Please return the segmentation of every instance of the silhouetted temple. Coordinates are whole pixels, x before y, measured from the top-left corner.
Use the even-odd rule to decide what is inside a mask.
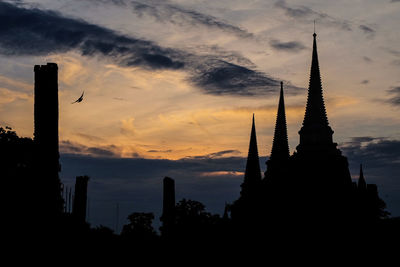
[[[164,190],[161,234],[164,238],[160,244],[151,225],[153,213],[134,213],[129,216],[130,224],[124,226],[119,240],[110,228],[101,227],[96,230],[90,228],[86,221],[88,176],[76,176],[75,192],[70,188],[64,188],[59,179],[60,165],[59,161],[58,106],[58,66],[54,63],[34,67],[35,77],[34,100],[34,139],[18,137],[10,128],[0,128],[0,173],[8,202],[4,214],[12,233],[20,234],[26,240],[28,235],[36,234],[32,240],[42,240],[45,235],[58,242],[46,242],[52,246],[73,241],[74,248],[81,243],[85,250],[90,247],[116,249],[126,246],[129,256],[132,251],[150,252],[155,255],[154,249],[174,255],[177,251],[182,254],[182,248],[192,250],[198,255],[199,250],[193,250],[194,244],[220,251],[223,244],[243,251],[247,249],[253,253],[252,246],[259,242],[249,242],[237,246],[237,241],[244,237],[256,238],[261,236],[263,242],[267,232],[270,244],[275,245],[273,237],[281,238],[282,234],[306,233],[309,238],[312,229],[318,236],[322,227],[325,234],[337,228],[341,233],[352,223],[361,229],[360,234],[365,235],[364,226],[386,216],[385,203],[379,198],[376,184],[367,184],[361,164],[358,183],[352,181],[346,159],[333,141],[333,131],[329,125],[324,103],[318,59],[316,37],[314,32],[313,48],[307,104],[302,127],[299,132],[300,142],[294,153],[290,155],[286,120],[283,83],[280,84],[279,101],[271,154],[266,164],[267,168],[262,178],[258,152],[255,118],[253,113],[247,162],[239,199],[231,205],[226,204],[223,217],[206,212],[203,203],[184,199],[177,203],[175,199],[175,181],[165,176],[163,183]],[[177,250],[170,241],[183,245]],[[154,242],[162,246],[142,246]],[[397,226],[393,224],[388,233]]]
[[[289,150],[283,87],[281,82],[279,102],[271,153],[267,162],[267,169],[262,180],[259,163],[255,131],[254,116],[250,139],[250,144],[245,175],[240,198],[232,205],[232,219],[242,223],[247,223],[247,221],[272,224],[285,222],[296,225],[319,226],[330,224],[343,225],[347,222],[357,220],[377,220],[383,216],[384,202],[379,198],[376,185],[366,184],[361,167],[358,185],[351,180],[347,159],[341,152],[333,141],[333,131],[329,125],[324,102],[317,50],[316,34],[314,32],[312,58],[307,103],[302,127],[299,132],[300,142],[293,154],[289,155]]]

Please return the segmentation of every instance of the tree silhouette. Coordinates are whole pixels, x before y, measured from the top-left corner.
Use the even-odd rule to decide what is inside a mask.
[[[128,216],[129,223],[123,226],[122,233],[121,231],[121,236],[130,239],[134,239],[138,241],[151,241],[157,237],[157,234],[154,229],[152,225],[154,218],[154,214],[152,213],[134,212]]]
[[[210,213],[205,211],[205,205],[197,201],[183,199],[177,203],[175,211],[176,213],[176,233],[178,238],[182,238],[186,239],[191,238],[201,238],[201,239],[213,236],[217,227],[221,223],[221,219],[219,215],[213,215]]]

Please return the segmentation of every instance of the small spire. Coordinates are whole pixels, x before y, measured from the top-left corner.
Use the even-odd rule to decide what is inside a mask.
[[[289,159],[289,147],[288,142],[287,127],[285,111],[284,97],[283,88],[283,82],[281,82],[280,95],[278,107],[277,116],[274,135],[271,153],[270,158],[273,160],[277,159],[280,160]]]
[[[261,181],[261,172],[260,168],[258,151],[255,124],[254,114],[253,113],[252,128],[250,138],[249,148],[247,161],[246,166],[244,181],[242,185],[242,190],[241,194],[247,194],[251,192],[256,191]]]
[[[367,189],[367,185],[364,177],[363,172],[362,164],[360,164],[360,173],[358,183],[358,188],[362,190],[366,190]]]

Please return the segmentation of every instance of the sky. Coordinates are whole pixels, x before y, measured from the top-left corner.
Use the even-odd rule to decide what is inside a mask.
[[[393,216],[400,216],[400,35],[398,31],[400,4],[398,0],[317,1],[305,0],[252,1],[224,0],[217,1],[201,0],[51,0],[23,1],[0,1],[0,125],[12,127],[21,136],[33,137],[33,65],[55,62],[59,67],[60,148],[62,168],[61,179],[68,186],[72,186],[75,175],[89,174],[90,222],[116,228],[115,210],[118,202],[122,222],[131,211],[161,212],[162,178],[167,175],[176,179],[177,199],[186,198],[202,201],[211,212],[222,213],[225,202],[231,202],[238,197],[243,176],[253,113],[255,117],[261,166],[265,172],[265,161],[270,152],[278,102],[280,81],[284,82],[290,151],[294,152],[299,140],[298,132],[304,116],[311,59],[312,39],[315,24],[322,81],[329,122],[334,131],[334,138],[349,161],[352,177],[356,179],[362,162],[367,183],[376,183]],[[84,102],[71,104],[85,91]]]

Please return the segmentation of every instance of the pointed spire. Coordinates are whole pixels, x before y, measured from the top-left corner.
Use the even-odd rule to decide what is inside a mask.
[[[252,127],[249,146],[249,148],[245,174],[244,181],[242,185],[242,194],[246,194],[257,189],[259,182],[261,182],[261,172],[260,168],[258,151],[255,124],[254,113],[253,116]]]
[[[326,112],[323,96],[317,50],[316,37],[316,32],[313,35],[313,47],[311,68],[306,109],[302,127],[299,132],[300,136],[300,143],[297,147],[297,152],[300,153],[315,153],[315,151],[326,153],[338,153],[336,146],[337,144],[333,142],[333,131],[329,125]]]
[[[289,158],[289,150],[287,130],[284,99],[283,86],[283,82],[281,82],[280,96],[279,101],[278,109],[274,135],[270,159],[275,160],[284,160]]]
[[[317,50],[316,38],[316,34],[314,31],[313,38],[313,45],[312,60],[310,76],[306,111],[303,123],[303,126],[316,125],[325,127],[329,125],[327,117],[326,112],[323,96],[320,73]]]
[[[358,181],[358,188],[362,190],[366,190],[367,189],[367,185],[363,174],[362,164],[360,164],[360,173]]]

